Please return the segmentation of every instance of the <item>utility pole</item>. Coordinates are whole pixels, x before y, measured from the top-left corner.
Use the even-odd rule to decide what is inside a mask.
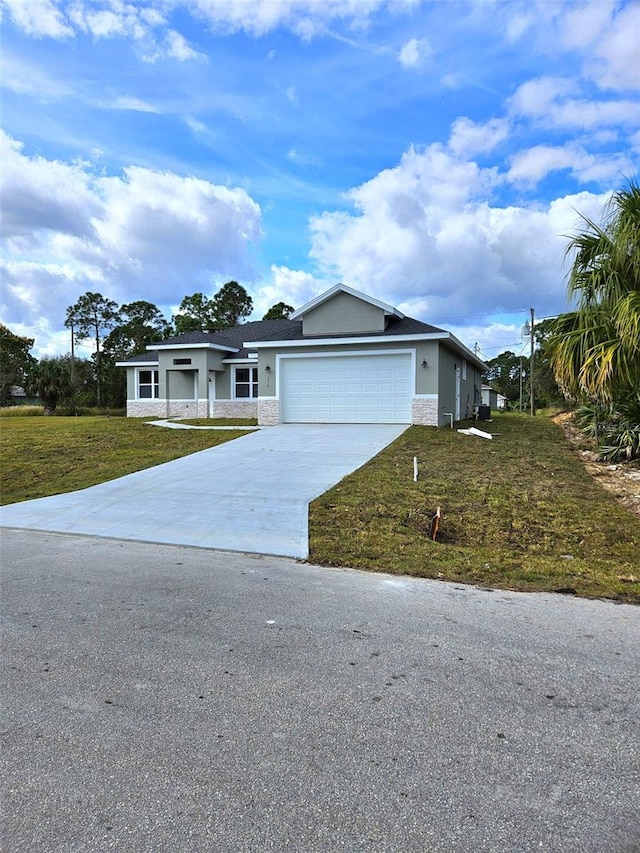
[[[520,365],[519,388],[519,395],[520,393],[519,402],[519,410],[521,414],[523,411],[523,364],[522,357],[520,357]]]
[[[530,307],[530,387],[530,412],[531,416],[535,416],[534,391],[534,349],[535,337],[534,333],[535,329],[535,322],[534,309]]]

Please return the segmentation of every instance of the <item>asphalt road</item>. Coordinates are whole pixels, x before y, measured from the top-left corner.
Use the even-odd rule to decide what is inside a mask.
[[[527,595],[314,567],[286,559],[46,533],[2,531],[2,823],[3,852],[122,851],[300,852],[487,853],[629,853],[640,850],[640,758],[639,737],[640,608],[547,595]]]

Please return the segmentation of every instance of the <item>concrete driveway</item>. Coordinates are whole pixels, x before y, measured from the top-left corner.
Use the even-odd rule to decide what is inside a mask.
[[[15,504],[0,508],[0,526],[71,533],[130,540],[183,545],[304,558],[308,557],[308,506],[311,501],[381,451],[408,427],[404,425],[348,425],[281,425],[254,432],[227,443],[81,491]]]

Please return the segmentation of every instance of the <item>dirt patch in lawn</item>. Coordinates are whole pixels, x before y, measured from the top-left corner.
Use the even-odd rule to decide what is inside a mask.
[[[612,464],[598,461],[597,454],[590,443],[572,422],[572,417],[570,413],[562,413],[551,419],[562,428],[569,444],[578,455],[587,471],[598,483],[615,497],[617,501],[640,519],[640,461]]]

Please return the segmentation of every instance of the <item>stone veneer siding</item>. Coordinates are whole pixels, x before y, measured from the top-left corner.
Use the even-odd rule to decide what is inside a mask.
[[[208,416],[208,401],[204,399],[191,401],[171,401],[157,400],[127,401],[127,417],[181,417],[185,418],[196,417],[204,418]],[[257,417],[259,425],[268,426],[280,423],[280,414],[279,399],[262,399],[257,401],[249,400],[245,402],[216,400],[213,405],[212,417],[241,418]],[[431,398],[414,397],[412,401],[411,424],[435,426],[439,426],[438,400],[435,396]]]
[[[413,397],[412,402],[411,423],[415,425],[439,426],[438,403],[438,399],[435,394],[432,398]]]
[[[185,400],[177,401],[171,400],[167,401],[167,417],[176,418],[206,418],[208,415],[208,400],[203,399],[197,400]]]
[[[267,426],[280,424],[280,413],[279,400],[271,398],[258,400],[258,424]]]
[[[126,408],[128,417],[189,418],[209,418],[209,405],[206,399],[182,401],[174,401],[163,399],[129,400]],[[249,400],[245,402],[237,401],[214,401],[212,417],[221,418],[257,418],[257,400]]]
[[[215,400],[213,404],[212,417],[219,418],[256,418],[258,415],[258,404],[256,400],[239,401],[237,400],[226,401],[222,400]]]
[[[151,417],[167,418],[167,405],[166,400],[151,399],[145,400],[127,400],[126,412],[128,417]]]

